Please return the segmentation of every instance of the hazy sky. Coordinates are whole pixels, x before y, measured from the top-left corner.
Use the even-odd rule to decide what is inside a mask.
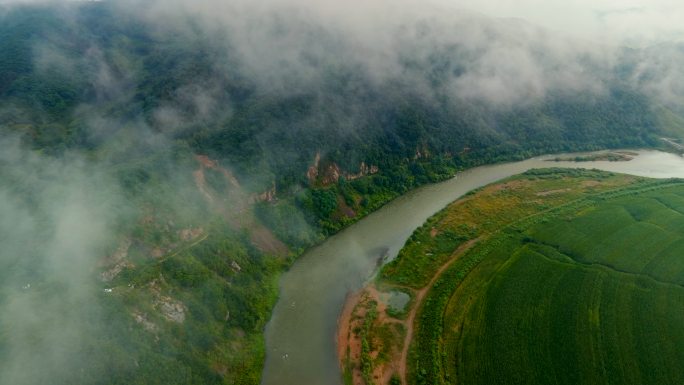
[[[637,44],[655,40],[681,39],[684,35],[684,2],[668,0],[500,0],[459,0],[448,4],[477,11],[490,16],[521,18],[548,28],[586,38],[605,40],[619,40],[633,44]]]
[[[374,17],[382,18],[389,8],[408,8],[412,10],[429,7],[431,3],[454,10],[463,9],[471,10],[493,17],[520,18],[550,29],[563,32],[575,36],[595,40],[628,43],[633,45],[646,44],[655,40],[678,40],[684,38],[684,2],[673,0],[396,0],[392,1],[382,0],[249,0],[161,0],[160,3],[176,4],[181,3],[188,7],[204,6],[211,8],[225,6],[232,3],[248,3],[254,7],[270,8],[273,4],[296,3],[301,6],[329,10],[343,17],[339,12],[354,13],[353,7],[364,11],[373,10]],[[16,3],[66,2],[74,0],[0,0],[0,4]],[[112,0],[119,2],[136,2],[128,0]]]
[[[391,8],[407,8],[415,11],[433,4],[453,9],[454,13],[459,9],[471,10],[493,17],[507,17],[523,19],[544,27],[581,37],[605,41],[620,41],[635,44],[656,40],[681,39],[684,35],[684,2],[672,0],[426,0],[396,0],[392,1],[380,0],[349,0],[345,1],[329,0],[260,0],[260,4],[277,3],[297,3],[314,8],[328,7],[335,12],[353,13],[352,7],[365,10],[378,11],[376,17],[380,18]]]

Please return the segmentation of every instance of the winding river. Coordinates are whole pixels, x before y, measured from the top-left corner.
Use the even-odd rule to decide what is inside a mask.
[[[336,355],[335,336],[337,320],[347,293],[360,289],[376,270],[379,258],[386,256],[394,258],[411,233],[429,217],[468,191],[532,168],[555,167],[590,168],[657,178],[684,177],[684,158],[670,153],[642,150],[633,160],[626,162],[547,162],[552,156],[539,157],[517,162],[478,167],[459,173],[456,177],[444,182],[419,188],[400,197],[306,253],[283,276],[280,283],[280,297],[265,331],[266,345],[266,360],[261,385],[341,385],[342,381]]]

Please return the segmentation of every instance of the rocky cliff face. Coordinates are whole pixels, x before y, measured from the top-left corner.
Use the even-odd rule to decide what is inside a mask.
[[[250,195],[249,202],[253,204],[260,202],[272,202],[276,201],[277,197],[277,192],[275,182],[273,182],[272,187],[265,191],[261,193],[255,193]]]
[[[359,170],[355,173],[349,172],[341,169],[337,163],[333,162],[325,164],[325,162],[321,162],[321,155],[319,151],[315,156],[313,164],[307,169],[307,178],[311,186],[312,185],[319,184],[323,186],[327,186],[337,183],[340,177],[343,177],[347,180],[352,180],[377,173],[379,170],[378,166],[374,165],[367,165],[363,160],[359,165]]]

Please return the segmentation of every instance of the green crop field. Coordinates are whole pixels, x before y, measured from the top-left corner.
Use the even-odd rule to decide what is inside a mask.
[[[684,384],[684,277],[684,186],[681,181],[620,180],[611,190],[605,186],[578,194],[578,188],[569,188],[551,201],[534,199],[549,188],[536,186],[550,181],[542,179],[506,193],[506,201],[518,201],[517,214],[503,222],[504,214],[485,232],[482,225],[477,226],[480,240],[446,269],[433,284],[418,312],[408,365],[410,384]],[[401,266],[420,265],[426,248],[434,247],[424,228],[418,230],[401,255],[402,260],[385,270],[384,281],[392,282],[392,276],[410,276]],[[463,213],[465,202],[457,202],[429,221],[433,233]],[[490,187],[487,193],[470,199],[469,208],[495,206],[502,201],[501,193]],[[556,185],[579,186],[588,177],[579,175],[554,179]],[[543,212],[529,213],[519,208],[532,203],[548,208]],[[416,287],[426,279],[395,279],[396,284],[414,282]],[[419,270],[420,276],[434,274],[434,268]]]

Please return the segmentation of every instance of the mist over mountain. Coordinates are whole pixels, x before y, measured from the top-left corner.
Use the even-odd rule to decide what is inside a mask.
[[[124,384],[257,384],[264,354],[262,330],[277,296],[277,276],[305,249],[412,188],[449,177],[466,167],[552,152],[659,146],[661,136],[684,137],[682,51],[676,23],[656,36],[618,38],[620,27],[609,27],[606,40],[573,35],[535,20],[489,16],[487,2],[470,11],[438,2],[389,1],[315,2],[293,0],[245,1],[120,1],[92,2],[0,2],[0,267],[0,384],[82,383]]]

